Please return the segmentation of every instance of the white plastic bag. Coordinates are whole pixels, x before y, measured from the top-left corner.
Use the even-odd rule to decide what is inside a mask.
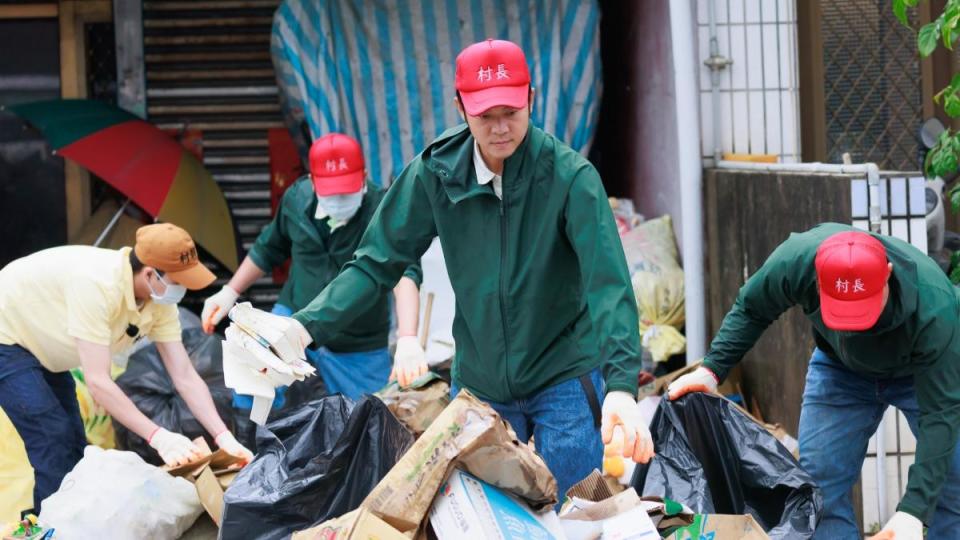
[[[107,538],[114,540],[138,540],[148,538],[153,540],[176,539],[190,528],[203,511],[195,486],[185,479],[173,477],[160,469],[145,462],[134,452],[106,450],[91,445],[85,448],[84,457],[63,480],[58,491],[43,501],[39,520],[48,527],[56,529],[56,540]]]

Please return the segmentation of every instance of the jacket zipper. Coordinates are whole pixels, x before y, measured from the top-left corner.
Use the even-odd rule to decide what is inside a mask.
[[[504,383],[512,399],[513,393],[510,386],[508,365],[509,359],[509,341],[507,320],[506,299],[506,273],[505,264],[507,249],[507,229],[508,222],[506,213],[506,209],[505,192],[500,200],[501,232],[500,271],[500,296],[501,318],[503,332],[504,346],[504,358],[503,371]]]

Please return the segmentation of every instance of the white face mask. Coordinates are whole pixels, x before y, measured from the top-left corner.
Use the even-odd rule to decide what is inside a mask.
[[[182,300],[186,293],[186,289],[183,285],[169,283],[161,275],[157,274],[157,276],[165,286],[164,294],[157,294],[148,280],[147,281],[147,285],[151,292],[151,297],[155,303],[167,305],[176,304]]]
[[[330,218],[330,224],[332,228],[344,224],[352,218],[360,208],[365,190],[355,193],[342,195],[318,196],[318,209],[322,209],[323,213]]]

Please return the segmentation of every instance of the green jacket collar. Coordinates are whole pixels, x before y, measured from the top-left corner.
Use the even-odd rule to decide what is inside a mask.
[[[491,185],[480,185],[477,181],[473,163],[473,151],[474,139],[465,123],[448,130],[439,136],[423,153],[423,162],[426,168],[438,178],[451,202],[455,204],[471,197],[485,195],[495,195]],[[504,168],[504,192],[515,189],[530,176],[524,172],[531,170],[544,143],[544,133],[530,123],[526,136],[514,154],[506,160]]]

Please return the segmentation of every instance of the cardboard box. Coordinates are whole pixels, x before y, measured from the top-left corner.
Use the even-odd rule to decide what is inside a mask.
[[[489,405],[480,401],[464,389],[458,395],[403,456],[361,504],[396,529],[404,533],[417,530],[424,521],[436,493],[455,463],[478,478],[519,497],[535,511],[554,504],[557,499],[557,484],[542,458],[525,445],[520,443],[512,429]]]
[[[297,532],[292,535],[292,540],[410,540],[406,536],[396,530],[367,510],[361,507],[338,518],[330,520],[312,528]]]
[[[236,464],[242,459],[219,449],[215,452],[211,452],[204,439],[200,437],[192,441],[204,451],[204,455],[200,458],[184,465],[173,467],[163,467],[171,476],[181,477],[186,479],[194,484],[202,505],[215,524],[219,527],[222,519],[224,492],[238,472],[241,467]]]
[[[525,540],[564,540],[563,534],[552,528],[549,520],[550,510],[541,516],[534,513],[525,505],[503,491],[456,468],[441,488],[431,508],[429,521],[438,540],[482,539]]]
[[[665,526],[671,524],[690,523],[693,513],[688,511],[687,516],[680,516],[679,522],[675,516],[666,517],[666,506],[660,498],[641,499],[632,487],[615,495],[611,491],[599,471],[595,470],[589,476],[569,489],[563,507],[560,512],[560,522],[568,540],[590,540],[599,538],[605,540],[659,540],[661,536],[657,526],[662,522]],[[651,519],[651,514],[657,515],[657,520]]]
[[[668,540],[700,540],[706,538],[714,538],[718,540],[769,540],[768,536],[751,515],[698,514],[691,525],[675,530],[670,536],[664,537]]]

